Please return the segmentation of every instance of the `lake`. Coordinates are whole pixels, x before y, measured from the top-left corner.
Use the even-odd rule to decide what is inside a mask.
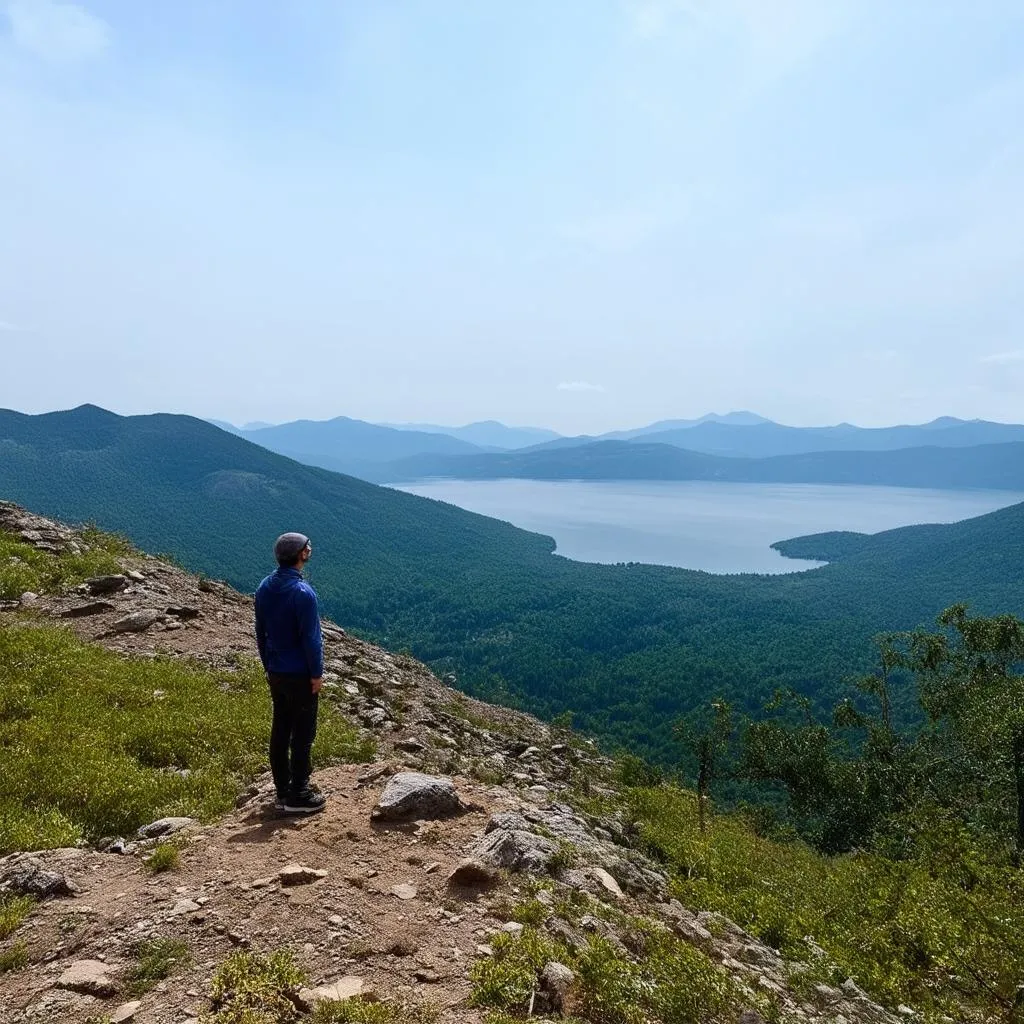
[[[1024,494],[1004,491],[948,491],[869,486],[684,482],[603,482],[508,480],[486,481],[434,480],[396,485],[401,490],[443,501],[555,538],[558,554],[580,561],[610,563],[631,561],[669,565],[718,573],[786,573],[814,567],[819,563],[785,558],[769,547],[774,541],[837,529],[871,533],[911,524],[961,521],[1023,500]]]

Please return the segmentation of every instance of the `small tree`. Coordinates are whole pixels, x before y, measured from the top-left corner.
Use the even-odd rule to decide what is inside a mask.
[[[723,758],[727,751],[733,731],[732,708],[728,702],[719,699],[701,707],[677,722],[674,727],[674,734],[696,760],[697,806],[699,828],[703,832],[706,828],[706,809],[711,782],[718,776]]]
[[[1024,674],[1024,622],[1014,616],[970,617],[965,605],[955,605],[940,616],[939,622],[947,631],[937,633],[917,632],[908,636],[907,664],[918,674],[920,700],[932,726],[949,750],[943,763],[951,767],[946,788],[951,791],[955,785],[966,811],[985,814],[991,809],[1012,830],[1015,861],[1024,862]],[[969,783],[966,789],[957,783],[960,779]]]

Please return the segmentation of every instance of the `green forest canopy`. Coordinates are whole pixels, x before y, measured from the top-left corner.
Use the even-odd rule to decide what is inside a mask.
[[[847,679],[872,663],[871,637],[879,631],[930,623],[943,608],[963,599],[978,613],[1024,612],[1024,504],[957,524],[893,530],[859,542],[838,562],[817,570],[780,576],[721,576],[648,564],[600,565],[573,562],[553,554],[553,540],[444,504],[299,464],[190,417],[162,415],[123,418],[88,405],[69,412],[33,416],[0,412],[0,494],[40,512],[121,531],[146,550],[169,552],[188,566],[250,591],[271,566],[270,543],[284,529],[301,529],[316,539],[311,575],[328,616],[392,648],[407,648],[441,672],[454,672],[467,692],[550,715],[572,709],[580,724],[611,741],[662,759],[676,756],[670,722],[711,694],[727,695],[738,707],[755,711],[778,687],[791,686],[822,707],[831,706]]]

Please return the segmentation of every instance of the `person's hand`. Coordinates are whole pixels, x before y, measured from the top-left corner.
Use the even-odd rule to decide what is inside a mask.
[[[319,693],[322,687],[323,683],[323,678],[321,677],[311,679],[312,693],[315,695]]]

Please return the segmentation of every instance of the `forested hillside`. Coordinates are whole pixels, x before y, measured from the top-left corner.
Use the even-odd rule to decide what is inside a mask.
[[[871,636],[881,630],[927,624],[946,606],[963,599],[979,612],[1024,612],[1024,504],[959,524],[891,531],[854,556],[819,570],[778,577],[728,577],[656,566],[580,564],[552,555],[552,540],[443,504],[295,463],[193,418],[167,415],[122,418],[91,407],[36,417],[0,413],[0,495],[44,513],[122,531],[144,548],[171,553],[187,565],[250,591],[269,568],[272,537],[286,529],[302,529],[315,539],[311,576],[331,617],[394,648],[407,647],[442,672],[454,672],[466,691],[553,715],[571,708],[585,725],[609,739],[664,758],[676,757],[670,721],[713,693],[727,694],[753,711],[780,686],[793,686],[829,706],[847,678],[871,662]]]
[[[522,452],[458,455],[420,454],[373,468],[373,479],[399,482],[430,477],[469,479],[678,480],[877,485],[945,489],[1000,489],[1024,491],[1024,442],[958,447],[929,446],[885,451],[824,451],[766,458],[716,456],[644,439],[637,441],[600,441],[580,446],[547,446]]]

